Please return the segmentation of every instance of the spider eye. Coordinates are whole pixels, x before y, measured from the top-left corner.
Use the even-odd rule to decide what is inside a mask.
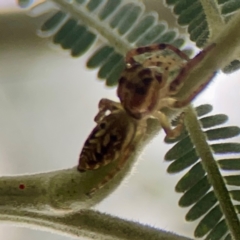
[[[101,123],[100,126],[101,129],[105,129],[106,127],[106,123]]]
[[[118,137],[115,135],[110,135],[110,140],[115,142],[116,141],[118,140]]]
[[[141,95],[145,95],[147,91],[146,90],[144,87],[136,87],[135,89],[135,93]]]
[[[118,82],[120,83],[118,84],[124,84],[125,83],[127,79],[125,77],[121,77]]]
[[[142,80],[142,81],[146,87],[147,86],[150,85],[151,81],[152,83],[153,78],[148,77],[143,79]]]

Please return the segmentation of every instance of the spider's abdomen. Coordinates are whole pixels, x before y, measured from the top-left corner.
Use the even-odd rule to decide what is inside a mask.
[[[134,136],[135,134],[135,126],[133,121],[129,121],[129,117],[127,115],[124,110],[119,110],[108,115],[103,118],[97,125],[93,130],[85,142],[81,153],[80,153],[78,169],[80,171],[93,170],[108,164],[113,161],[118,159],[121,152]]]

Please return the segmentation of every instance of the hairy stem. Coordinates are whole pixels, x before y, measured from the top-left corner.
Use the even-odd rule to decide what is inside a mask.
[[[220,9],[216,0],[200,0],[201,3],[205,13],[208,26],[210,32],[209,41],[207,42],[211,42],[211,39],[216,37],[222,29],[225,24],[225,23],[221,15]]]
[[[101,189],[101,191],[97,191],[92,197],[87,196],[87,193],[94,187],[111,171],[116,168],[117,161],[106,166],[93,171],[87,171],[83,173],[79,172],[76,167],[69,169],[31,175],[9,176],[4,176],[0,178],[0,207],[9,208],[15,208],[21,210],[40,211],[52,213],[61,212],[67,213],[88,208],[98,203],[108,196],[123,180],[129,172],[133,164],[137,160],[138,151],[131,154],[125,167],[119,174]]]
[[[73,17],[74,17],[82,22],[87,26],[91,27],[92,25],[93,32],[97,32],[98,37],[99,35],[103,38],[112,46],[114,46],[115,50],[121,54],[124,55],[132,48],[131,44],[125,40],[125,38],[119,36],[109,25],[107,21],[100,21],[96,14],[91,14],[86,8],[83,4],[79,4],[69,3],[67,1],[59,0],[51,0],[59,6],[59,8],[68,13]]]
[[[217,37],[212,40],[211,44],[215,44],[214,45],[213,49],[209,51],[205,58],[198,63],[191,69],[189,71],[185,79],[184,80],[184,84],[180,91],[176,95],[177,99],[186,98],[189,96],[189,93],[193,93],[196,89],[201,88],[215,71],[223,68],[229,64],[233,60],[238,58],[240,50],[240,33],[239,29],[240,23],[240,11],[237,11],[229,22],[223,26],[223,30],[219,33]]]
[[[0,221],[6,221],[24,226],[36,228],[36,226],[61,234],[66,234],[75,237],[85,237],[93,239],[118,240],[137,240],[141,239],[162,240],[191,240],[188,238],[177,235],[145,225],[131,221],[125,220],[95,211],[91,210],[82,210],[78,212],[66,215],[59,215],[51,216],[53,215],[32,212],[21,210],[21,211],[9,209],[4,209],[0,208]]]
[[[133,164],[136,160],[139,152],[143,146],[147,144],[155,135],[160,130],[160,126],[156,120],[149,119],[147,127],[147,133],[144,138],[144,142],[135,142],[136,148],[127,161],[126,165],[118,175],[91,197],[85,195],[94,187],[111,171],[116,168],[117,161],[110,164],[97,170],[81,173],[75,168],[31,175],[13,176],[0,177],[0,220],[15,223],[23,223],[37,228],[44,227],[63,233],[67,233],[76,236],[87,236],[96,239],[140,239],[139,234],[146,235],[146,239],[181,239],[188,239],[154,229],[149,232],[149,228],[139,224],[126,222],[116,218],[115,222],[112,217],[96,214],[84,215],[86,209],[98,203],[111,193],[123,180],[129,172]],[[98,234],[105,237],[97,238]],[[125,232],[128,227],[128,233]]]
[[[13,176],[4,176],[0,178],[0,208],[12,208],[20,210],[39,211],[56,213],[57,212],[63,212],[67,213],[85,208],[89,208],[102,200],[112,191],[116,188],[123,175],[115,182],[118,179],[114,179],[109,185],[110,189],[106,189],[90,198],[85,194],[105,176],[109,169],[104,168],[99,171],[88,171],[85,173],[80,173],[75,166],[75,168],[37,174]],[[111,170],[114,166],[109,166]],[[129,172],[126,170],[125,175]]]
[[[239,239],[240,233],[240,224],[236,213],[233,205],[230,198],[229,193],[227,189],[216,162],[214,158],[206,137],[201,128],[200,122],[198,120],[194,110],[192,107],[188,107],[186,113],[185,119],[185,123],[190,135],[192,141],[201,160],[203,167],[207,173],[208,180],[213,187],[215,195],[219,202],[220,207],[222,211],[225,216],[225,219],[231,233],[233,239]]]

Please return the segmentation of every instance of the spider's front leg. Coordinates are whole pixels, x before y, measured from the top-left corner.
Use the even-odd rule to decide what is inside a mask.
[[[215,47],[215,44],[211,44],[204,49],[186,64],[179,73],[177,77],[169,84],[169,88],[168,93],[169,91],[169,96],[172,96],[179,92],[179,90],[183,87],[185,79],[190,70],[194,68],[197,64],[203,60],[209,52],[210,51]],[[202,79],[201,83],[196,86],[195,88],[191,89],[191,92],[188,97],[184,100],[182,101],[185,103],[180,104],[177,108],[185,106],[193,100],[210,82],[214,76],[215,76],[216,72],[214,72],[206,79]]]
[[[179,116],[178,123],[176,127],[172,128],[168,118],[164,113],[160,111],[157,111],[152,115],[159,120],[161,126],[166,134],[167,138],[172,139],[176,138],[177,137],[181,134],[184,124],[184,112]]]
[[[166,97],[158,101],[157,107],[158,111],[153,114],[159,121],[163,128],[169,138],[175,138],[180,134],[183,127],[183,119],[184,115],[182,114],[180,117],[180,121],[178,125],[173,129],[171,129],[171,126],[165,114],[161,113],[161,109],[165,108],[165,107],[173,109],[178,109],[186,107],[210,82],[214,76],[215,72],[211,74],[208,78],[204,79],[201,84],[199,84],[194,88],[192,88],[187,96],[181,99],[176,99],[178,98],[170,97],[177,94],[184,84],[184,81],[190,69],[199,63],[208,53],[210,51],[214,48],[215,44],[211,44],[186,64],[186,65],[180,72],[176,78],[169,84],[168,93],[169,97]]]
[[[207,47],[189,62],[186,65],[181,71],[176,78],[169,84],[168,95],[171,97],[167,98],[161,99],[158,104],[158,108],[159,110],[165,107],[176,109],[182,108],[187,106],[197,95],[203,91],[206,86],[210,83],[214,76],[215,76],[216,72],[214,72],[209,76],[205,79],[202,79],[200,83],[190,89],[189,88],[189,93],[184,97],[181,99],[174,98],[174,95],[176,95],[182,87],[184,85],[184,81],[190,69],[194,68],[194,66],[198,64],[208,53],[210,51],[215,47],[215,44],[212,44]]]
[[[104,98],[100,100],[98,105],[99,111],[97,115],[95,116],[94,121],[98,123],[99,122],[106,116],[106,112],[109,111],[111,112],[109,113],[111,113],[116,110],[123,109],[121,104],[117,102],[113,101],[109,99]]]

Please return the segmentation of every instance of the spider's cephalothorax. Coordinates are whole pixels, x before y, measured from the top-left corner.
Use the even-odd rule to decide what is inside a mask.
[[[169,96],[169,91],[168,86],[176,77],[189,60],[188,56],[173,46],[164,44],[158,44],[145,47],[137,48],[129,51],[126,57],[126,68],[122,73],[118,84],[117,94],[120,99],[121,103],[127,112],[133,117],[137,119],[140,119],[150,114],[156,110],[159,100]]]
[[[123,107],[129,115],[138,120],[151,117],[157,118],[162,126],[168,137],[173,138],[177,136],[182,128],[180,124],[176,129],[172,129],[167,118],[161,111],[164,108],[180,109],[186,106],[202,91],[211,80],[215,73],[212,73],[207,79],[203,79],[200,84],[191,89],[188,95],[183,99],[176,99],[176,95],[184,85],[184,81],[189,70],[195,67],[215,45],[213,44],[207,47],[192,59],[190,60],[187,55],[172,45],[166,44],[153,44],[153,45],[137,48],[129,51],[126,56],[126,67],[120,77],[117,92],[117,94]]]
[[[85,142],[81,153],[80,153],[78,169],[81,172],[98,169],[98,168],[108,164],[118,159],[118,163],[116,169],[108,174],[100,183],[91,190],[88,194],[91,195],[97,190],[103,186],[115,176],[122,169],[130,154],[133,150],[134,144],[135,139],[145,131],[145,126],[141,125],[134,119],[127,114],[124,109],[118,106],[109,110],[111,111],[109,115],[105,115],[106,111],[101,108],[103,100],[101,100],[99,104],[100,109],[99,113],[95,118],[97,125],[93,130]]]

